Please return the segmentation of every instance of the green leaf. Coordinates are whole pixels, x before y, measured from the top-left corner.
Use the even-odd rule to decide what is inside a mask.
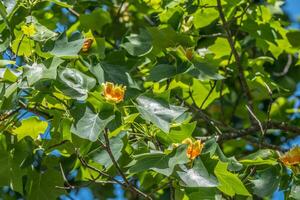
[[[291,192],[289,196],[290,198],[299,199],[300,199],[300,186],[298,185],[293,185],[291,189]]]
[[[23,39],[21,35],[19,37],[15,39],[12,43],[12,51],[19,56],[24,56],[28,57],[31,56],[34,50],[35,46],[34,41],[29,38],[25,36]]]
[[[79,39],[71,41],[68,41],[67,37],[65,35],[61,35],[63,36],[56,40],[53,48],[50,52],[53,56],[62,57],[77,57],[83,45],[84,41],[84,39]]]
[[[27,199],[34,200],[39,200],[43,199],[48,200],[52,200],[56,199],[65,192],[60,189],[55,187],[58,186],[63,187],[64,185],[64,180],[59,169],[59,167],[53,166],[47,166],[47,169],[43,171],[38,171],[33,168],[29,168],[28,171],[28,182],[26,185],[27,196],[26,194]],[[48,162],[52,162],[48,159],[47,160]]]
[[[0,68],[0,79],[3,79],[3,81],[7,81],[13,83],[17,81],[18,77],[20,74],[20,73],[12,69],[6,68]]]
[[[204,109],[208,107],[213,101],[219,98],[220,98],[220,93],[216,88],[216,86],[212,91],[211,84],[208,83],[210,82],[202,82],[196,79],[193,79],[193,84],[191,88],[192,94],[193,97],[197,106],[200,107],[203,103],[202,109]],[[223,95],[229,92],[230,91],[226,88],[224,88],[222,93]],[[188,96],[189,96],[189,90],[185,90],[185,95]],[[209,97],[206,99],[209,93],[210,93]],[[205,102],[203,105],[204,100]]]
[[[219,190],[232,197],[237,194],[238,195],[251,196],[247,189],[245,187],[241,180],[239,179],[237,175],[227,171],[228,163],[226,163],[219,161],[214,170],[216,176],[220,184],[218,187]]]
[[[84,31],[87,32],[90,30],[95,30],[99,32],[99,34],[102,30],[103,26],[106,26],[104,25],[112,23],[112,20],[110,16],[109,12],[105,11],[102,9],[99,8],[94,10],[93,11],[91,14],[83,14],[79,16],[80,23]]]
[[[228,164],[228,170],[233,171],[240,171],[243,167],[243,165],[237,161],[234,157],[229,157],[229,158],[225,156],[221,149],[219,145],[214,138],[213,139],[207,140],[205,143],[204,150],[203,148],[202,154],[209,154],[210,158],[211,157],[215,155],[218,156],[219,159],[223,162],[229,163]]]
[[[213,52],[215,55],[215,59],[221,58],[225,56],[228,56],[228,58],[231,52],[231,49],[229,44],[227,40],[228,39],[223,38],[219,38],[219,36],[215,41],[215,43],[209,47],[209,50]]]
[[[31,117],[21,121],[21,126],[18,127],[13,130],[13,134],[17,135],[18,140],[20,140],[27,136],[28,136],[35,140],[36,139],[37,139],[39,135],[44,133],[46,130],[48,126],[48,123],[44,121],[38,119],[38,117]]]
[[[209,25],[219,17],[219,14],[217,10],[213,8],[208,8],[210,9],[200,9],[193,15],[194,19],[194,25],[196,29],[202,28],[207,26]]]
[[[264,197],[270,196],[277,190],[280,180],[280,175],[279,170],[275,167],[269,167],[269,168],[262,170],[257,171],[257,177],[255,180],[251,180],[252,183],[254,184],[253,189],[254,194],[258,195],[258,196],[263,198]]]
[[[169,78],[174,77],[174,76],[179,74],[184,73],[188,70],[188,67],[180,66],[179,67],[170,65],[168,64],[160,64],[156,66],[151,70],[149,77],[148,75],[149,82],[150,81],[152,81],[161,82]]]
[[[75,99],[80,100],[85,100],[88,96],[88,91],[92,89],[96,85],[96,81],[94,78],[90,77],[75,69],[71,68],[66,68],[58,72],[59,73],[60,89],[67,95]]]
[[[101,119],[98,114],[93,113],[87,106],[84,114],[76,123],[72,125],[71,130],[71,132],[77,135],[82,138],[95,142],[108,123],[114,119],[114,116],[111,116],[106,119]]]
[[[132,35],[125,37],[127,38],[129,42],[127,42],[121,45],[124,49],[126,49],[129,54],[133,56],[141,56],[145,55],[151,51],[153,47],[152,44],[152,40],[151,36],[146,29],[141,29],[140,32],[140,34],[130,34]]]
[[[201,197],[201,199],[209,200],[213,200],[220,199],[222,198],[220,192],[215,188],[196,188],[198,189],[194,189],[191,191],[187,190],[186,192],[189,198],[189,200],[199,200],[199,197]]]
[[[176,118],[177,118],[183,114],[187,109],[179,106],[169,105],[164,102],[163,101],[144,96],[141,96],[137,98],[138,105],[136,105],[136,106],[140,113],[143,119],[144,119],[151,122],[159,128],[165,132],[168,133],[170,128],[170,123],[174,122]]]
[[[50,30],[44,26],[40,24],[36,18],[32,16],[27,16],[26,19],[27,23],[31,23],[34,24],[34,29],[35,27],[36,32],[31,38],[36,41],[43,42],[44,42],[50,39],[55,39],[58,35],[58,34]]]
[[[129,173],[137,173],[145,171],[150,169],[162,174],[166,176],[170,176],[173,172],[176,165],[184,164],[188,162],[189,162],[189,160],[186,155],[186,145],[180,145],[176,150],[171,153],[167,155],[161,152],[156,152],[141,154],[134,157],[134,161],[128,165],[130,166],[129,170]]]
[[[300,48],[300,43],[299,39],[300,35],[300,31],[289,31],[286,35],[288,40],[292,46],[296,48]]]
[[[46,61],[44,65],[43,63],[34,63],[31,65],[25,65],[24,68],[24,74],[27,78],[28,83],[30,86],[42,79],[56,79],[57,73],[57,68],[60,64],[64,62],[63,60],[54,57]],[[45,64],[48,64],[47,68],[45,65]]]
[[[14,145],[13,149],[10,150],[6,149],[5,145],[2,145],[4,141],[5,137],[6,136],[2,136],[0,139],[1,143],[0,148],[0,163],[2,167],[0,169],[0,186],[8,186],[8,185],[15,191],[21,193],[19,194],[23,194],[23,187],[22,178],[25,174],[26,176],[26,171],[19,166],[21,166],[30,150],[29,149],[26,142],[22,141],[15,144]]]
[[[206,169],[201,160],[202,159],[197,159],[194,163],[194,164],[193,168],[189,169],[186,169],[182,172],[178,171],[177,173],[184,184],[182,185],[185,187],[217,187],[218,185],[217,179],[212,175],[208,173],[207,169]]]
[[[122,150],[124,146],[124,144],[122,140],[126,134],[127,133],[123,132],[114,137],[109,139],[110,141],[110,147],[116,161],[120,158],[122,154]],[[106,150],[102,149],[103,150],[98,150],[95,152],[93,152],[91,156],[93,161],[100,164],[105,166],[106,170],[107,169],[113,165],[113,163],[109,155]]]
[[[193,65],[193,69],[191,69],[188,73],[190,74],[199,80],[203,81],[214,80],[219,80],[224,79],[224,77],[218,73],[218,63],[214,60],[206,58],[202,58],[199,56],[195,55],[192,60]]]
[[[104,71],[101,65],[101,63],[96,64],[98,65],[89,65],[89,69],[91,73],[95,76],[97,80],[99,85],[102,85],[100,84],[105,83],[105,76]]]
[[[161,142],[167,146],[173,143],[181,143],[184,139],[189,138],[191,137],[193,132],[196,127],[197,122],[192,122],[194,123],[183,124],[177,127],[172,127],[170,130],[169,134],[165,134],[164,132],[158,132],[157,135]]]

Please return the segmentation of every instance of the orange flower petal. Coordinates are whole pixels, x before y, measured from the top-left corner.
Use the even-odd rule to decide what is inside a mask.
[[[103,91],[103,95],[106,100],[109,101],[116,103],[118,103],[124,100],[125,93],[126,87],[121,85],[119,86],[114,84],[110,82],[105,82],[107,83],[103,84],[104,89]]]
[[[186,139],[182,141],[182,144],[188,144],[188,147],[186,153],[188,158],[192,160],[193,160],[198,156],[200,155],[204,146],[203,142],[202,144],[201,141],[202,140],[197,140],[193,143],[191,139],[190,138],[186,138]]]
[[[295,165],[300,164],[300,147],[295,147],[289,151],[282,156],[281,155],[280,159],[283,163],[283,164],[287,166],[291,166]]]

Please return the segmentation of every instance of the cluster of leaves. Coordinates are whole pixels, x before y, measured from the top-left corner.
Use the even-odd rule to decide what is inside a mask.
[[[296,112],[287,98],[291,95],[298,81],[300,64],[297,54],[300,50],[299,31],[285,29],[290,22],[281,10],[282,1],[270,0],[259,2],[247,0],[104,0],[1,0],[0,5],[0,50],[3,54],[0,63],[0,186],[8,186],[17,194],[31,200],[55,199],[73,189],[89,186],[97,197],[107,198],[112,195],[112,183],[120,184],[126,192],[127,199],[228,199],[235,197],[240,199],[269,197],[278,189],[285,191],[286,198],[300,199],[299,156],[294,158],[293,166],[285,166],[279,159],[283,152],[281,145],[300,133],[297,120],[289,122],[289,114]],[[205,146],[191,157],[188,153],[193,147],[181,143],[187,138],[201,139]],[[125,98],[123,94],[125,87],[118,86],[118,98],[107,98],[104,86],[108,82],[126,86]],[[68,177],[74,171],[78,172],[75,177]],[[120,175],[122,180],[116,179]]]

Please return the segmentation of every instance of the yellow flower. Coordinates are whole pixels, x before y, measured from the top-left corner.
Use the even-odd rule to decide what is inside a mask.
[[[106,82],[105,84],[102,84],[104,89],[103,91],[103,95],[106,100],[111,102],[118,103],[124,100],[125,93],[126,87],[127,86],[119,85],[114,85],[114,84],[110,82]]]
[[[204,146],[204,143],[201,142],[201,140],[196,140],[194,143],[190,138],[186,138],[186,139],[182,141],[182,144],[187,144],[188,146],[187,151],[186,153],[188,158],[192,160],[193,160],[198,156],[200,155]]]
[[[21,27],[22,33],[23,31],[23,34],[29,37],[33,36],[36,32],[35,28],[36,27],[32,24],[28,25],[24,25]]]
[[[295,147],[289,151],[282,156],[281,155],[280,159],[283,164],[287,166],[291,166],[295,165],[300,164],[300,147]]]

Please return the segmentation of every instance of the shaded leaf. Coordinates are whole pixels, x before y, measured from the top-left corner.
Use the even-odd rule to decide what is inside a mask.
[[[71,130],[71,132],[77,135],[82,138],[87,139],[91,141],[96,141],[99,136],[109,122],[114,119],[114,116],[111,116],[106,119],[104,119],[102,120],[99,116],[99,115],[94,113],[87,107],[84,114],[76,123],[72,125]]]
[[[168,133],[170,128],[170,123],[174,122],[174,120],[184,113],[187,109],[182,107],[171,105],[166,104],[165,102],[148,97],[144,96],[141,96],[137,98],[138,105],[136,105],[137,108],[144,119],[151,122],[165,132]]]

